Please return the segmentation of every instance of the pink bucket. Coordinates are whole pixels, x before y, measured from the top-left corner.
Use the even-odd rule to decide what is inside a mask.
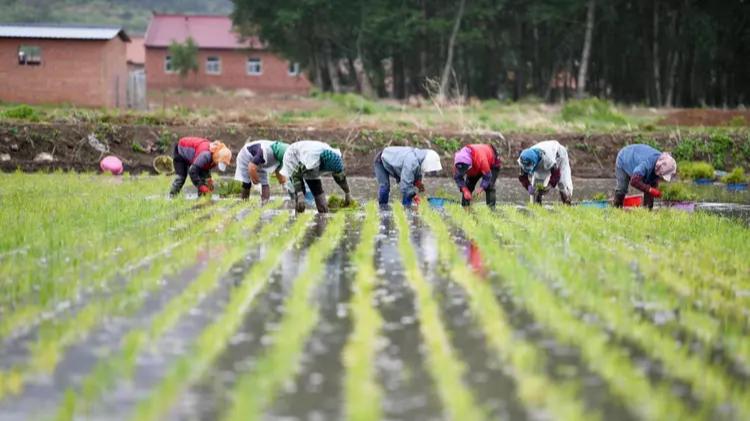
[[[123,172],[123,164],[121,160],[115,156],[108,156],[101,160],[100,165],[102,172],[109,172],[114,175],[121,175]]]

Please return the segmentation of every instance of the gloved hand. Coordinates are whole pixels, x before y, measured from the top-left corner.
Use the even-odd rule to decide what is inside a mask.
[[[461,189],[463,196],[464,200],[469,201],[472,199],[472,195],[470,189],[469,191],[468,187],[464,187]]]
[[[295,195],[295,209],[297,213],[303,213],[305,210],[305,200],[304,196],[301,192],[297,192]]]
[[[417,180],[414,182],[414,186],[421,192],[425,192],[425,187],[422,181],[423,180]]]
[[[351,193],[345,193],[344,201],[343,202],[343,206],[346,207],[350,206],[353,202],[353,200],[350,194]]]
[[[412,202],[413,206],[417,207],[420,205],[421,201],[421,199],[419,195],[414,195],[412,199]]]
[[[656,198],[657,198],[661,197],[662,193],[660,190],[652,187],[648,189],[648,194]]]
[[[213,192],[214,188],[214,183],[212,178],[208,178],[206,181],[206,185],[211,192]]]
[[[211,189],[206,185],[204,184],[198,187],[198,195],[201,196],[209,194],[211,191]]]

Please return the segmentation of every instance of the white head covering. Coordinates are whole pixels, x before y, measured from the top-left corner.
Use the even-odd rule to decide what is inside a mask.
[[[433,150],[426,150],[426,155],[424,159],[421,164],[421,169],[423,173],[433,172],[442,170],[442,166],[441,164],[439,155]]]

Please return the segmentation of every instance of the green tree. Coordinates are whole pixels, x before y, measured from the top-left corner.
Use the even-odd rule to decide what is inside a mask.
[[[198,60],[198,47],[192,38],[188,37],[184,43],[179,43],[173,40],[168,49],[171,59],[171,61],[173,70],[179,74],[182,85],[190,72],[197,73],[199,69]]]

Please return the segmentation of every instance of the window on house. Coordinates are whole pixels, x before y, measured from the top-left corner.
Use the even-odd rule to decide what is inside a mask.
[[[41,48],[37,46],[27,45],[21,45],[18,50],[18,65],[40,65],[42,60],[42,55]]]
[[[207,74],[221,74],[221,61],[219,57],[210,56],[212,57],[207,57],[205,66],[205,70]]]
[[[260,58],[248,58],[246,69],[248,75],[262,75],[262,62]]]
[[[164,60],[164,72],[167,73],[173,73],[174,71],[172,60],[172,56],[167,55]]]
[[[291,76],[298,76],[300,72],[300,66],[298,62],[290,62],[288,68],[288,75]]]

